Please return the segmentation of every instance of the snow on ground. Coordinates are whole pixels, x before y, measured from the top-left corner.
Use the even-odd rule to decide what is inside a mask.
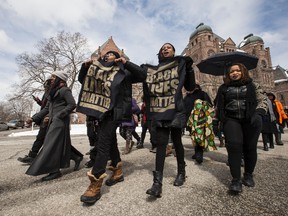
[[[73,135],[86,135],[87,131],[86,124],[72,124],[70,134]],[[39,129],[32,129],[28,131],[19,132],[15,132],[10,134],[9,137],[13,137],[28,136],[36,136],[38,133]],[[136,132],[140,132],[143,130],[141,130],[142,128],[138,126],[136,129]],[[117,128],[117,133],[119,133],[119,128]]]

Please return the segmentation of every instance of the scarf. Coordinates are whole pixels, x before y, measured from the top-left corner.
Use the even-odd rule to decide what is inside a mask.
[[[270,121],[272,122],[276,120],[276,117],[274,113],[272,103],[270,99],[267,100],[268,104],[268,109],[270,116]]]

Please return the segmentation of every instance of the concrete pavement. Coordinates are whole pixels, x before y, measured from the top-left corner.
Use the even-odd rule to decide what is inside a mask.
[[[258,160],[254,176],[256,184],[254,188],[243,187],[243,192],[237,196],[233,196],[228,193],[227,189],[231,179],[229,170],[226,164],[227,158],[226,148],[221,148],[214,152],[205,153],[203,165],[196,165],[191,158],[193,151],[189,135],[183,135],[183,140],[187,165],[186,170],[187,179],[184,185],[180,187],[173,186],[173,182],[176,175],[176,158],[172,156],[166,158],[164,173],[162,198],[154,199],[146,195],[146,190],[152,186],[152,171],[154,167],[155,154],[149,152],[150,147],[148,135],[146,138],[145,148],[138,150],[134,147],[132,153],[122,156],[125,181],[111,187],[103,186],[101,199],[91,206],[83,205],[80,201],[80,195],[85,191],[89,184],[89,179],[85,176],[88,169],[84,168],[84,164],[89,158],[85,156],[79,171],[73,172],[73,161],[70,168],[62,170],[63,177],[49,182],[41,182],[41,176],[35,177],[25,175],[28,166],[22,164],[16,159],[27,154],[35,137],[8,137],[0,131],[0,215],[7,216],[29,215],[33,216],[46,215],[98,215],[124,216],[145,215],[172,215],[274,215],[287,215],[288,199],[288,130],[286,129],[283,138],[284,146],[276,146],[267,152],[263,151],[261,139],[258,144]],[[84,135],[72,136],[73,145],[83,153],[89,150],[88,138]],[[118,139],[120,151],[124,149],[124,141],[119,135]]]

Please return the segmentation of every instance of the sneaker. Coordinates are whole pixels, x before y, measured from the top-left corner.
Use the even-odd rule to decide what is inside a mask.
[[[256,186],[255,185],[255,183],[253,179],[253,175],[248,173],[244,173],[244,176],[242,182],[245,186],[252,187]]]
[[[31,157],[27,155],[26,155],[22,158],[23,157],[19,157],[17,160],[23,163],[30,164],[32,163],[35,158]]]
[[[231,192],[238,193],[242,192],[242,185],[240,180],[236,179],[234,180],[232,180],[231,185],[230,183],[229,189]]]

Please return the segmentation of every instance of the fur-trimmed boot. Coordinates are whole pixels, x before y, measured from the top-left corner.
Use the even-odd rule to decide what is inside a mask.
[[[87,172],[87,175],[90,181],[90,185],[89,186],[82,196],[80,198],[81,202],[83,202],[89,204],[93,204],[98,200],[101,198],[101,188],[104,178],[108,175],[105,173],[103,173],[98,179],[92,174],[91,170]]]
[[[116,183],[124,181],[124,178],[122,169],[122,165],[123,165],[121,161],[119,162],[118,162],[116,167],[110,166],[107,168],[113,172],[111,177],[105,181],[105,183],[107,186],[111,186],[116,184]]]
[[[181,164],[178,164],[177,167],[177,175],[176,177],[173,185],[176,186],[182,186],[184,183],[186,179],[186,175],[185,168],[186,165],[185,162]]]
[[[153,184],[151,188],[146,191],[146,194],[148,194],[157,198],[160,198],[162,193],[162,187],[163,173],[159,171],[153,171]]]

